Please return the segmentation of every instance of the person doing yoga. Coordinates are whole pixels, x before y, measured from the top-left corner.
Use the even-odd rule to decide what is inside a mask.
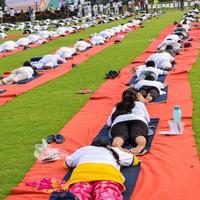
[[[10,75],[0,80],[0,85],[8,85],[16,83],[20,81],[32,78],[33,76],[37,74],[36,70],[34,66],[32,66],[30,62],[26,61],[27,62],[24,62],[23,66],[15,70],[11,71]]]
[[[122,200],[123,198],[122,193],[125,189],[124,183],[125,179],[120,171],[120,166],[128,167],[138,165],[140,161],[136,156],[129,152],[123,152],[120,148],[116,147],[111,147],[107,141],[101,140],[95,140],[92,145],[83,147],[77,150],[72,154],[65,158],[65,166],[75,168],[72,173],[70,179],[68,180],[64,189],[65,189],[74,194],[79,200],[90,200],[94,199],[98,200],[103,199]]]
[[[110,130],[110,135],[113,139],[112,144],[113,147],[118,147],[123,150],[125,151],[129,151],[134,154],[140,154],[140,155],[145,153],[145,147],[147,142],[148,128],[148,124],[150,120],[150,117],[148,112],[144,104],[144,103],[137,101],[137,95],[138,95],[137,91],[132,88],[128,88],[123,92],[121,101],[118,103],[116,105],[113,109],[107,121],[107,125],[111,127]],[[135,146],[129,150],[126,149],[122,146],[126,143],[128,143]]]

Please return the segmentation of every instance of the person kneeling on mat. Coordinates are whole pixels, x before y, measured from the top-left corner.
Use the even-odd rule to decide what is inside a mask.
[[[150,121],[150,117],[148,112],[144,104],[144,103],[137,101],[137,91],[132,88],[129,88],[123,92],[122,96],[122,100],[118,103],[116,105],[113,109],[112,112],[107,121],[107,126],[111,127],[110,131],[110,135],[113,139],[112,144],[113,147],[118,147],[124,151],[130,151],[128,150],[122,147],[125,143],[129,143],[137,147],[130,149],[131,154],[132,153],[141,155],[145,153],[146,149],[145,149],[147,141],[148,129],[148,124]]]
[[[35,67],[31,65],[31,63],[27,61],[23,64],[23,66],[15,70],[11,71],[11,74],[7,77],[4,78],[0,80],[0,85],[8,85],[19,82],[20,81],[32,78],[34,74],[37,74],[36,70],[35,72]]]
[[[136,156],[129,152],[123,152],[120,148],[116,147],[111,147],[107,141],[101,140],[95,140],[92,145],[83,147],[79,149],[70,155],[65,158],[65,166],[75,168],[72,173],[70,179],[68,180],[64,189],[68,190],[76,196],[81,200],[86,199],[108,199],[123,200],[122,193],[125,189],[124,183],[125,179],[120,171],[120,166],[125,166],[125,167],[138,165],[140,161]]]

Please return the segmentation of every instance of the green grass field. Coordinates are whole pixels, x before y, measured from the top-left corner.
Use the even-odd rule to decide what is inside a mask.
[[[193,107],[193,129],[195,133],[195,137],[199,154],[200,157],[200,86],[199,82],[200,72],[200,54],[197,61],[190,72],[189,75],[190,84],[192,89]]]
[[[180,19],[183,14],[182,12],[171,12],[145,23],[145,28],[129,33],[128,37],[120,44],[111,46],[102,52],[94,56],[78,67],[74,69],[67,74],[16,98],[5,105],[0,107],[1,124],[0,129],[1,136],[0,145],[0,178],[1,182],[0,191],[0,199],[5,198],[9,193],[11,188],[18,184],[28,170],[35,161],[33,156],[34,144],[38,143],[48,135],[59,131],[80,109],[89,99],[90,95],[79,95],[75,94],[80,88],[85,87],[95,90],[103,83],[105,74],[109,69],[113,69],[117,70],[122,68],[131,62],[135,58],[142,53],[151,42],[151,40],[156,38],[163,29],[169,24],[176,20]],[[0,73],[16,68],[26,60],[32,57],[46,54],[52,52],[60,46],[71,45],[78,39],[87,37],[94,32],[98,32],[104,28],[111,27],[120,22],[118,21],[111,24],[101,25],[71,36],[68,38],[61,38],[36,48],[21,52],[0,60]],[[198,66],[199,60],[191,74],[191,83],[194,84],[200,72]],[[197,120],[194,120],[195,130],[199,133],[200,124]],[[198,118],[199,105],[195,105],[195,109],[197,109],[194,113],[196,119]],[[198,86],[193,86],[194,98],[198,98],[196,91]],[[195,104],[199,104],[196,99]],[[195,80],[193,76],[197,76]],[[199,136],[196,136],[199,140]]]

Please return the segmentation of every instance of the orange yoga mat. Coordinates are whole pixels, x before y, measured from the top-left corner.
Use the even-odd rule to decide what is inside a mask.
[[[188,199],[197,200],[200,196],[199,184],[200,178],[200,174],[199,161],[193,135],[191,119],[192,115],[192,103],[191,94],[186,72],[196,60],[197,56],[193,56],[190,63],[185,66],[184,73],[179,73],[176,75],[170,75],[166,78],[169,85],[169,95],[167,103],[151,105],[147,106],[152,117],[159,117],[161,121],[154,139],[150,153],[140,159],[143,160],[139,179],[131,199],[138,200],[190,200]],[[120,76],[112,80],[108,80],[99,88],[85,105],[63,128],[60,133],[64,135],[66,140],[63,145],[55,145],[55,147],[62,148],[70,153],[82,146],[90,144],[93,139],[106,121],[107,118],[116,102],[120,100],[122,92],[125,88],[125,84],[131,79],[132,75],[130,71],[134,64],[132,64],[121,70]],[[62,161],[45,164],[34,164],[30,170],[19,185],[12,190],[11,195],[6,198],[9,200],[14,200],[37,199],[41,200],[48,199],[49,195],[36,191],[29,187],[25,187],[25,182],[32,181],[36,181],[41,178],[50,177],[62,179],[66,173],[62,166]],[[183,135],[171,137],[159,135],[159,131],[167,128],[167,120],[171,118],[173,106],[177,104],[181,105],[183,116],[183,120],[186,124]],[[193,47],[187,50],[190,53],[197,55],[199,44],[198,37],[192,42]],[[171,26],[165,29],[157,39],[162,40],[165,36],[171,32],[172,28]],[[136,59],[144,62],[150,53],[146,52]],[[181,71],[184,59],[176,65],[178,72]],[[158,41],[154,41],[150,46],[150,50],[155,50]],[[197,44],[197,48],[193,48]],[[186,53],[182,55],[182,59]],[[191,35],[194,34],[192,30]],[[198,29],[198,35],[200,33]]]

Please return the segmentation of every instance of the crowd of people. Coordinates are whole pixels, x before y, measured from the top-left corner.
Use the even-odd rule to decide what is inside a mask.
[[[112,145],[103,140],[94,140],[91,145],[80,148],[72,154],[66,157],[65,162],[66,166],[74,169],[70,178],[65,188],[71,193],[71,199],[104,199],[108,198],[122,200],[123,198],[122,193],[125,189],[124,184],[124,178],[120,171],[120,166],[127,167],[137,165],[139,161],[136,155],[143,155],[147,142],[149,129],[148,124],[151,119],[145,104],[157,97],[156,93],[160,94],[160,90],[165,86],[160,87],[157,80],[159,75],[166,75],[174,68],[173,64],[175,64],[175,56],[181,52],[183,47],[185,48],[184,44],[191,40],[188,34],[192,27],[192,22],[196,20],[195,15],[200,12],[197,10],[193,10],[186,15],[177,25],[171,34],[167,36],[161,44],[157,48],[157,53],[150,55],[143,66],[138,66],[134,71],[137,77],[138,83],[134,86],[130,86],[123,92],[121,100],[115,105],[107,121],[107,126],[111,127],[109,134],[112,139]],[[130,149],[123,147],[126,142],[134,146]],[[173,47],[174,42],[180,48],[178,51]],[[146,101],[141,100],[141,95],[143,98],[152,97]],[[135,87],[141,81],[145,82],[139,87]],[[157,92],[151,91],[152,89]]]
[[[62,47],[53,54],[48,54],[36,60],[28,61],[25,62],[22,67],[12,71],[10,75],[0,80],[0,85],[9,85],[24,80],[32,78],[37,72],[35,71],[43,69],[45,70],[54,68],[60,64],[66,63],[69,58],[70,60],[73,56],[85,51],[90,48],[96,45],[100,45],[105,44],[107,40],[119,33],[128,31],[131,28],[140,24],[148,18],[145,14],[144,16],[134,20],[130,21],[126,24],[122,24],[118,26],[113,27],[110,29],[106,29],[100,32],[99,34],[95,33],[90,36],[89,40],[80,39],[71,47]],[[45,42],[45,36],[40,35],[32,35],[32,34],[24,38],[20,39],[15,42],[13,41],[8,41],[4,43],[0,46],[4,51],[10,51],[14,49],[19,45],[24,46],[29,45],[29,41],[40,42]],[[63,34],[67,33],[64,30]]]
[[[151,102],[164,93],[163,89],[168,85],[158,80],[160,75],[167,75],[175,68],[175,56],[181,53],[182,49],[190,46],[188,44],[191,39],[188,34],[192,27],[192,22],[196,20],[196,14],[199,13],[198,9],[195,9],[185,15],[183,19],[177,24],[172,33],[167,36],[158,46],[156,52],[149,56],[143,65],[134,68],[133,72],[136,80],[136,84],[131,84],[123,93],[120,101],[116,103],[107,121],[107,126],[110,127],[109,135],[112,140],[111,144],[103,140],[96,140],[90,145],[81,148],[65,158],[65,165],[74,169],[70,178],[66,185],[66,189],[71,193],[71,199],[107,199],[123,200],[122,193],[125,189],[124,183],[125,181],[120,169],[121,166],[126,167],[138,165],[140,162],[137,156],[147,153],[146,146],[148,139],[150,116],[145,105]],[[145,14],[124,24],[103,30],[99,33],[92,34],[88,40],[80,39],[71,47],[62,47],[53,54],[47,54],[38,59],[24,62],[20,68],[13,70],[9,76],[5,77],[0,80],[0,85],[8,85],[16,83],[22,80],[30,79],[41,69],[52,69],[61,64],[65,63],[75,55],[85,51],[90,48],[96,45],[101,45],[107,42],[107,40],[121,32],[125,32],[135,26],[141,25],[142,22],[160,14],[158,12],[151,14]],[[48,33],[43,31],[38,33],[38,35],[30,35],[26,38],[22,38],[15,42],[10,40],[9,47],[0,46],[3,51],[8,51],[20,45],[25,46],[29,45],[29,40],[34,42],[42,40],[42,42],[49,37]],[[69,29],[60,26],[59,32],[64,35]],[[129,150],[123,145],[128,143],[134,146]],[[118,4],[118,8],[115,10],[117,14],[124,11],[120,11],[120,4]],[[103,6],[101,15],[110,10],[105,10]],[[91,8],[95,12],[101,8]],[[30,16],[34,13],[30,9]],[[75,31],[72,26],[71,32]],[[82,11],[77,15],[82,15]]]

